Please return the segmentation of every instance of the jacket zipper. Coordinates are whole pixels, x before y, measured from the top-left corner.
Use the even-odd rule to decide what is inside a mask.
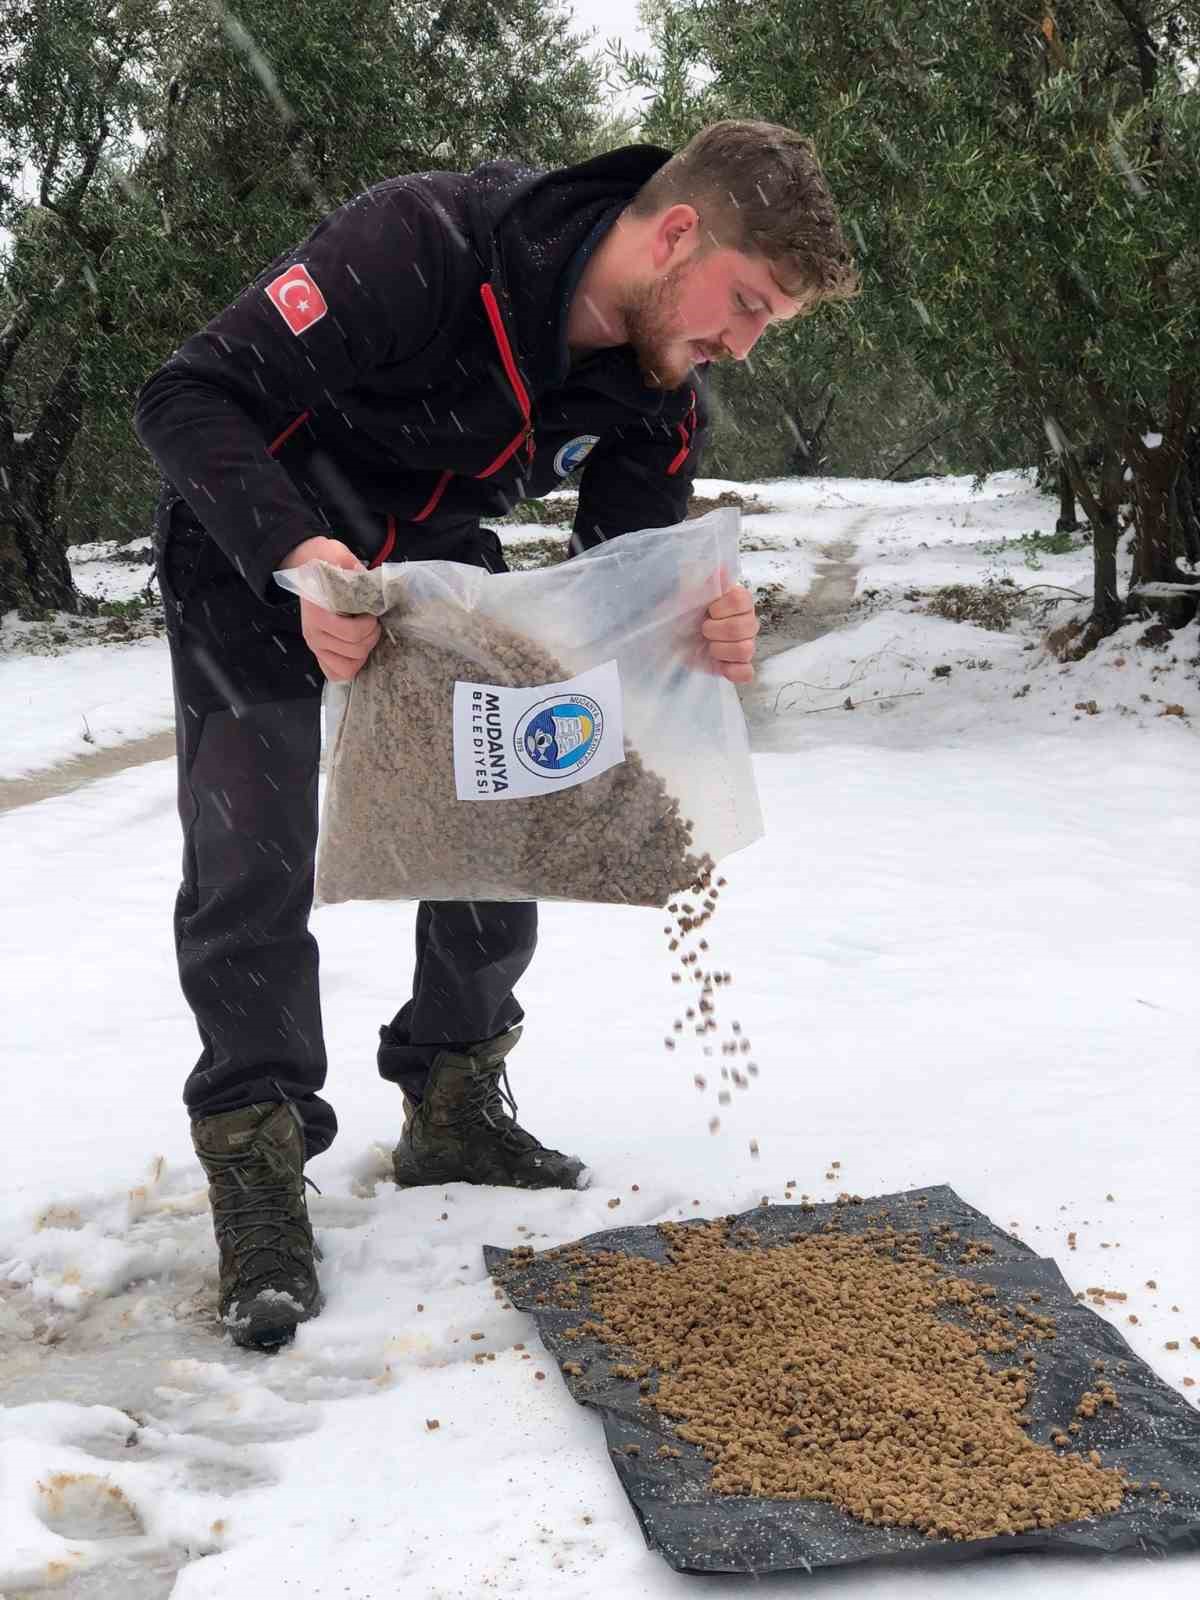
[[[690,393],[690,406],[683,422],[676,426],[683,446],[667,467],[667,475],[675,475],[683,465],[690,453],[695,431],[696,409],[696,396],[694,388]]]

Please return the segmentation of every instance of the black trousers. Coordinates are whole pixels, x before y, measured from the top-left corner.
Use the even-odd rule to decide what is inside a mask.
[[[308,1156],[326,1149],[337,1131],[334,1110],[321,1096],[327,1070],[318,981],[318,947],[308,926],[314,884],[322,674],[300,631],[299,600],[280,589],[278,599],[262,602],[216,546],[183,500],[166,494],[157,508],[154,544],[171,654],[176,710],[179,811],[183,829],[183,874],[173,917],[180,981],[200,1032],[201,1054],[185,1083],[184,1099],[193,1120],[258,1102],[293,1099],[304,1121]],[[382,1075],[419,1101],[436,1053],[494,1037],[523,1019],[512,990],[533,956],[538,912],[534,903],[422,903],[417,912],[415,970],[411,995],[381,1029],[376,1061]]]

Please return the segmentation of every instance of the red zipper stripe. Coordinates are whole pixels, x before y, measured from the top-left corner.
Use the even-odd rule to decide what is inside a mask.
[[[288,439],[311,415],[311,411],[306,410],[296,417],[287,427],[268,447],[268,454],[274,456]]]
[[[369,563],[369,569],[374,569],[383,563],[391,553],[394,547],[396,538],[396,524],[394,515],[389,514],[387,518],[387,532],[385,541],[379,552]]]
[[[442,474],[431,496],[422,510],[413,517],[413,521],[419,523],[425,521],[433,512],[440,500],[453,474],[450,470],[446,470]]]
[[[487,478],[500,469],[523,444],[527,444],[527,460],[530,465],[534,458],[534,442],[531,421],[531,404],[529,395],[523,383],[506,333],[497,299],[490,283],[481,284],[480,292],[506,375],[525,419],[525,427],[484,470],[475,475],[479,479]]]
[[[506,334],[497,300],[490,283],[483,283],[480,292],[508,379],[522,411],[527,427],[531,417],[531,405],[528,393],[522,381]]]
[[[675,475],[682,466],[690,453],[695,427],[696,397],[694,389],[690,391],[690,406],[685,422],[678,424],[677,428],[683,446],[667,467],[667,475]],[[690,431],[685,424],[691,423]]]
[[[487,468],[475,475],[479,479],[485,479],[501,468],[531,435],[530,431],[527,427],[512,440],[499,455]],[[532,452],[529,459],[532,460]]]

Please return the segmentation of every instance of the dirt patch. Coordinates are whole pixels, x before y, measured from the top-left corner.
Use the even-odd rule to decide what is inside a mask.
[[[724,491],[715,497],[709,497],[694,495],[690,498],[686,516],[688,520],[694,519],[714,509],[725,507],[736,507],[744,513],[764,513],[774,509],[751,495],[743,495],[733,491]]]
[[[175,735],[172,729],[65,761],[45,770],[25,777],[0,779],[0,813],[68,793],[87,783],[111,776],[128,768],[170,758],[175,754]]]
[[[501,525],[534,523],[572,526],[578,507],[578,494],[568,494],[549,500],[520,501],[508,516],[499,520]],[[745,495],[732,491],[724,491],[716,496],[691,495],[685,515],[687,520],[693,520],[714,509],[725,507],[736,507],[744,513],[763,513],[774,509],[752,495]]]
[[[554,566],[566,560],[568,555],[569,537],[564,535],[547,535],[504,544],[505,563],[510,571],[528,571]]]

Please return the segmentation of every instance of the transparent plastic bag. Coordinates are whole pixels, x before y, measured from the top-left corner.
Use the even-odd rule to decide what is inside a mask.
[[[411,562],[353,573],[317,561],[275,576],[283,586],[339,613],[379,615],[382,636],[352,684],[330,753],[317,860],[317,904],[356,899],[497,900],[556,899],[663,906],[673,893],[696,886],[721,858],[761,837],[762,823],[745,722],[734,686],[712,670],[701,628],[708,605],[737,578],[739,512],[721,508],[678,526],[623,535],[549,569],[499,574],[452,561]]]

